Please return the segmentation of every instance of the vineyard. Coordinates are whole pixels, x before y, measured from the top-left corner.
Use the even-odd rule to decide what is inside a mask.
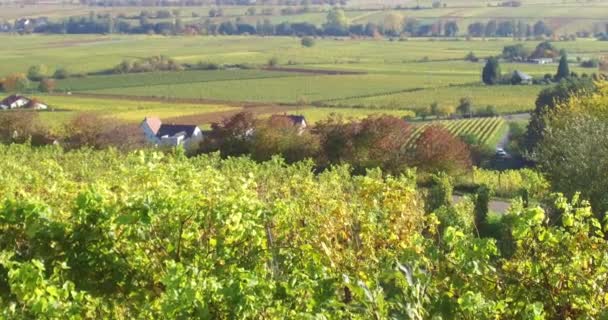
[[[517,200],[508,214],[486,226],[476,220],[474,200],[468,198],[453,206],[447,202],[431,210],[427,204],[436,202],[437,189],[428,195],[417,187],[412,171],[398,177],[384,176],[376,169],[363,176],[351,176],[348,167],[339,166],[315,175],[311,162],[286,165],[280,159],[258,164],[246,158],[221,159],[216,155],[187,158],[180,152],[166,154],[150,151],[122,154],[115,151],[78,150],[66,152],[57,147],[32,148],[26,145],[0,146],[0,319],[434,319],[545,319],[606,318],[608,307],[608,246],[600,223],[585,204],[555,196],[555,209],[525,208]]]
[[[492,118],[480,118],[456,120],[449,120],[426,122],[416,126],[409,143],[413,144],[425,129],[432,125],[440,125],[447,129],[451,133],[456,136],[464,136],[469,135],[473,136],[482,144],[493,146],[500,138],[507,126],[505,121],[500,117],[494,117]]]

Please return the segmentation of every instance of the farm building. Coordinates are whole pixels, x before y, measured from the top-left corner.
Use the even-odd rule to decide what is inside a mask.
[[[526,85],[533,84],[533,77],[527,74],[517,70],[513,72],[513,74],[511,80],[513,84],[519,84]]]
[[[153,144],[163,146],[175,146],[182,145],[187,149],[196,146],[203,138],[202,132],[198,126],[192,125],[163,124],[159,118],[153,117],[146,117],[140,126],[143,131],[147,141]]]
[[[47,105],[34,99],[30,99],[26,97],[18,95],[11,95],[0,102],[0,110],[4,110],[25,108],[37,110],[42,110],[49,109]]]

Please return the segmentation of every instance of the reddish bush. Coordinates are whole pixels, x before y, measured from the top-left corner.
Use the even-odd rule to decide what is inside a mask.
[[[251,149],[252,156],[255,160],[262,161],[268,160],[274,155],[280,155],[289,163],[300,161],[308,158],[312,158],[316,157],[318,151],[319,145],[317,138],[309,132],[300,127],[287,117],[281,116],[274,116],[258,122],[257,126],[252,138]]]
[[[144,136],[137,126],[124,123],[116,119],[105,117],[92,113],[82,113],[77,115],[66,125],[64,130],[66,134],[65,139],[65,146],[68,148],[73,148],[90,147],[96,149],[102,149],[112,147],[123,150],[129,150],[145,146]]]
[[[248,154],[250,150],[251,137],[255,128],[255,118],[251,112],[242,112],[225,119],[221,122],[212,124],[211,129],[201,147],[201,152],[208,152],[219,151],[223,157],[232,156],[238,156]]]
[[[13,110],[11,111],[4,111],[0,112],[0,142],[5,143],[21,143],[25,142],[29,139],[36,140],[45,140],[42,138],[48,136],[47,129],[45,128],[40,120],[37,112],[22,110]]]
[[[410,124],[401,119],[390,116],[371,116],[360,121],[345,122],[341,117],[332,117],[326,121],[318,124],[315,131],[318,135],[320,140],[322,161],[327,165],[332,164],[350,163],[357,172],[363,172],[369,168],[379,167],[391,173],[398,173],[404,169],[407,164],[406,150],[405,146],[412,132]]]
[[[468,146],[460,139],[452,135],[448,130],[441,126],[433,125],[425,129],[417,140],[414,147],[412,163],[422,171],[431,173],[444,172],[450,174],[454,174],[462,172],[471,167],[471,155]]]

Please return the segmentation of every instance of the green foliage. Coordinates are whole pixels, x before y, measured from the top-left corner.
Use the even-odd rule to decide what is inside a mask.
[[[472,229],[472,202],[437,210],[437,214],[425,214],[413,175],[383,178],[379,171],[370,171],[364,176],[351,176],[347,167],[336,167],[315,176],[309,163],[287,165],[278,158],[259,165],[245,158],[220,159],[216,155],[188,158],[179,153],[166,154],[150,151],[121,154],[114,151],[85,150],[65,152],[56,147],[34,148],[22,145],[0,146],[0,271],[0,317],[9,319],[58,318],[250,319],[321,318],[359,319],[450,318],[464,319],[575,318],[602,318],[608,305],[608,246],[600,223],[584,202],[557,197],[555,205],[561,213],[561,222],[548,224],[545,213],[539,208],[524,209],[517,205],[498,222],[506,232],[495,238],[479,238]],[[503,243],[513,246],[508,256],[502,250]]]
[[[478,231],[481,236],[487,235],[486,231],[486,227],[488,222],[489,204],[492,195],[490,189],[486,186],[482,185],[477,189],[475,199],[475,206],[474,210],[475,214],[475,225]]]
[[[44,78],[48,76],[48,68],[44,65],[34,65],[29,68],[27,74],[27,78],[32,81],[39,81]]]
[[[501,75],[500,67],[498,59],[494,57],[490,57],[487,61],[483,69],[482,74],[482,80],[485,84],[490,85],[494,85],[498,83],[500,79]]]
[[[559,63],[557,73],[555,77],[556,80],[559,81],[566,78],[570,77],[570,69],[569,67],[567,55],[562,55]]]
[[[540,92],[536,101],[536,107],[533,113],[528,126],[524,142],[525,147],[528,152],[533,152],[537,145],[542,139],[547,123],[547,116],[554,110],[556,106],[566,102],[573,96],[584,96],[593,93],[596,89],[595,83],[590,79],[576,79],[569,78],[552,87],[547,88]]]
[[[432,186],[429,190],[429,193],[426,204],[427,204],[427,211],[432,212],[442,207],[449,207],[452,202],[453,194],[453,185],[452,180],[447,174],[443,173],[439,173],[432,176]]]
[[[301,45],[305,47],[313,47],[315,45],[315,41],[314,38],[310,37],[303,37],[301,40]]]

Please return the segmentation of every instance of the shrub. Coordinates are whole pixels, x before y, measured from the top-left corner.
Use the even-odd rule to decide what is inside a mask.
[[[275,155],[279,155],[283,157],[287,163],[292,163],[303,160],[308,158],[312,159],[316,157],[319,148],[319,144],[315,136],[295,125],[287,117],[279,116],[273,116],[265,120],[260,121],[257,125],[251,141],[251,150],[252,158],[258,161],[266,161],[271,159]]]
[[[3,89],[8,92],[22,92],[28,89],[30,82],[24,74],[19,73],[15,73],[9,75],[3,79],[2,84]]]
[[[13,110],[11,111],[6,111],[0,112],[0,142],[5,144],[10,143],[22,143],[33,138],[47,135],[47,131],[41,121],[37,112],[26,110]]]
[[[58,68],[54,73],[53,78],[56,79],[65,79],[69,77],[70,75],[67,69],[63,68]]]
[[[45,78],[41,80],[39,84],[39,91],[47,93],[51,93],[55,90],[56,86],[55,80],[47,78]]]
[[[457,175],[467,170],[471,167],[471,155],[468,146],[461,140],[453,135],[443,127],[438,125],[431,125],[425,129],[415,143],[413,154],[413,164],[424,172],[434,173],[441,172],[445,172],[451,175]]]
[[[242,112],[225,119],[218,123],[211,124],[211,130],[201,145],[201,151],[206,152],[219,151],[223,157],[234,156],[238,156],[248,154],[251,149],[251,138],[256,127],[256,122],[253,114],[249,112]]]
[[[277,57],[273,57],[269,59],[267,65],[272,68],[273,67],[274,67],[278,66],[279,62]]]
[[[46,66],[44,65],[34,65],[36,66],[32,66],[28,69],[27,78],[32,81],[39,81],[44,78],[47,77],[48,70]]]
[[[104,149],[109,147],[113,147],[123,150],[129,150],[143,147],[145,143],[144,136],[137,126],[123,123],[116,119],[104,117],[93,113],[82,113],[77,115],[64,126],[64,143],[67,149],[71,149],[87,147],[97,149]]]
[[[315,40],[311,37],[310,37],[306,36],[308,37],[303,37],[301,40],[301,45],[304,47],[313,47],[315,44]]]

